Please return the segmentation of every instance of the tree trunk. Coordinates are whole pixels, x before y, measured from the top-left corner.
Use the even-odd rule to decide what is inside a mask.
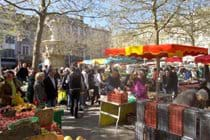
[[[38,66],[40,59],[40,51],[42,36],[44,25],[45,20],[46,16],[44,14],[40,14],[38,17],[38,21],[36,33],[35,40],[33,48],[33,55],[32,66],[36,71],[38,70]]]
[[[194,46],[195,46],[195,38],[192,36],[190,36],[191,40],[191,45]]]

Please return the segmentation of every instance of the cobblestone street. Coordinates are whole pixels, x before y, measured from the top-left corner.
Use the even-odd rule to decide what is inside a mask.
[[[62,129],[64,133],[65,137],[66,136],[70,135],[74,140],[77,136],[82,136],[87,140],[134,140],[135,138],[134,126],[121,126],[119,127],[117,132],[115,134],[115,125],[102,128],[98,127],[99,111],[99,107],[89,107],[84,110],[86,111],[80,111],[80,116],[82,116],[78,119],[73,118],[75,117],[70,116],[70,112],[66,111],[62,122]]]

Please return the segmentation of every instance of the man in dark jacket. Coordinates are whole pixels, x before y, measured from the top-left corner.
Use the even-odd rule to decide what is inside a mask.
[[[50,108],[51,107],[56,105],[57,89],[57,81],[54,76],[55,76],[55,71],[52,67],[50,70],[49,68],[49,73],[47,77],[44,81],[44,85],[46,94],[47,94],[47,104]]]
[[[82,81],[82,77],[81,73],[78,68],[74,67],[73,67],[72,71],[74,72],[70,75],[70,82],[71,98],[71,104],[72,102],[71,109],[71,114],[75,116],[75,118],[78,118],[78,105],[80,98],[80,93],[82,86],[81,81],[82,83],[81,79]]]
[[[23,64],[19,71],[18,71],[16,75],[19,81],[20,80],[22,82],[27,80],[28,72],[27,65],[28,64],[24,63]]]

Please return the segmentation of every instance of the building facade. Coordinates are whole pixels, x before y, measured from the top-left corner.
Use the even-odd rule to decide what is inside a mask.
[[[105,48],[110,47],[111,43],[111,32],[103,29],[94,28],[89,26],[90,25],[85,24],[82,18],[77,19],[73,18],[70,18],[66,16],[54,16],[48,18],[46,24],[48,26],[48,30],[50,30],[52,35],[51,38],[50,38],[49,34],[47,39],[52,39],[57,40],[64,42],[65,48],[69,55],[74,56],[81,57],[79,58],[84,59],[97,58],[104,57],[104,52]]]

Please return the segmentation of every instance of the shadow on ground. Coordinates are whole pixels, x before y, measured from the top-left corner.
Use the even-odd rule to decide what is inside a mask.
[[[69,135],[74,139],[78,136],[82,136],[87,140],[134,140],[135,138],[135,133],[133,129],[128,129],[122,126],[119,127],[117,132],[115,132],[115,126],[110,126],[102,128],[98,127],[99,111],[99,107],[95,107],[88,107],[84,112],[80,112],[80,116],[82,116],[78,119],[76,119],[70,115],[70,113],[66,111],[65,114],[62,119],[62,129],[65,136]]]

